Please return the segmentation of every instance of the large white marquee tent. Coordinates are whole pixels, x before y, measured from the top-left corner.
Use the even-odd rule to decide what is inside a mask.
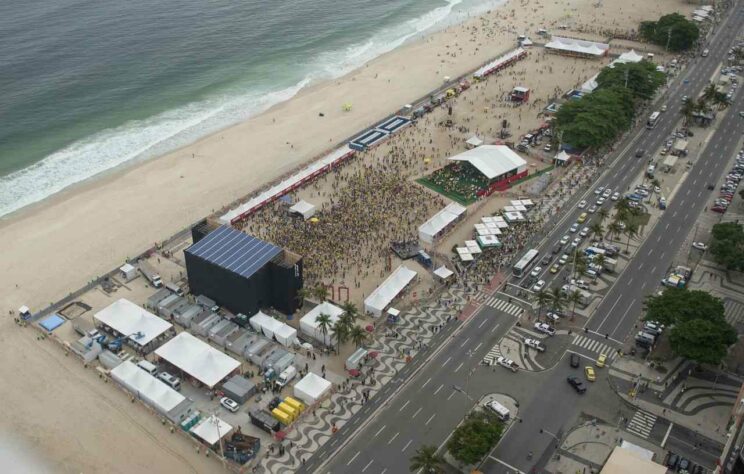
[[[416,276],[417,272],[408,268],[401,264],[390,276],[365,299],[364,304],[365,310],[378,318],[385,309],[398,295]]]
[[[156,350],[155,354],[210,388],[212,388],[238,368],[241,364],[236,360],[197,338],[189,333],[184,331]]]

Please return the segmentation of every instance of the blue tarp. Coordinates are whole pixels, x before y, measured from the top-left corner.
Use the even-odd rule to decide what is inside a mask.
[[[65,322],[65,319],[61,316],[56,313],[50,316],[49,316],[43,320],[39,323],[44,329],[50,332],[57,328]]]

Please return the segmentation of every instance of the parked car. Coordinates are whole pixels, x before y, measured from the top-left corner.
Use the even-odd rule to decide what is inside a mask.
[[[506,368],[514,372],[518,371],[518,366],[513,360],[506,358],[502,356],[500,356],[496,359],[496,363],[501,366]]]
[[[679,462],[679,458],[678,454],[670,453],[668,460],[667,458],[666,466],[670,469],[675,470]]]
[[[222,397],[220,400],[220,404],[229,411],[234,413],[238,411],[239,407],[238,403],[231,399],[227,397]]]
[[[555,334],[555,329],[549,325],[545,323],[542,323],[538,322],[534,324],[534,329],[538,331],[539,332],[546,334],[550,336],[554,336]]]
[[[692,247],[696,249],[704,251],[707,250],[707,246],[705,243],[701,242],[693,242]]]
[[[529,347],[534,349],[540,352],[544,352],[546,348],[539,340],[530,338],[524,338],[524,344]]]
[[[577,353],[571,353],[570,355],[569,362],[571,367],[574,368],[578,368],[580,364],[580,359]]]
[[[618,192],[616,192],[612,194],[611,199],[613,201],[618,201],[620,198],[620,193]]]
[[[569,376],[568,378],[567,376],[567,381],[578,393],[582,393],[582,394],[586,392],[586,387],[582,381],[577,377],[573,376]]]
[[[596,375],[593,367],[591,366],[586,366],[585,369],[585,374],[588,381],[594,382],[596,379]]]

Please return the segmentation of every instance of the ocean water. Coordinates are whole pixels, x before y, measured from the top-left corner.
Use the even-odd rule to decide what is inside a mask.
[[[497,5],[500,0],[162,0],[154,1],[70,0],[0,1],[0,217],[118,165],[159,155],[223,127],[246,119],[290,98],[315,81],[337,77],[423,33],[452,24]]]

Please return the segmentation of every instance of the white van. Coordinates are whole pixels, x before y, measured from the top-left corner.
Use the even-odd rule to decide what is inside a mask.
[[[276,384],[281,387],[284,387],[296,376],[297,372],[296,368],[291,365],[281,372],[276,381]]]
[[[704,49],[701,54],[702,57],[707,57],[709,54],[709,49]]]
[[[501,421],[508,421],[510,417],[510,413],[508,409],[496,401],[492,400],[486,404],[486,408],[487,408],[497,415]]]
[[[175,390],[179,391],[181,387],[179,378],[172,375],[167,372],[162,372],[158,375],[158,379],[159,379],[168,385]]]
[[[174,283],[169,283],[164,286],[173,293],[179,296],[184,296],[184,292],[183,292],[182,288]]]
[[[143,360],[137,363],[137,367],[138,367],[153,376],[157,375],[157,367],[153,364],[146,360]]]

